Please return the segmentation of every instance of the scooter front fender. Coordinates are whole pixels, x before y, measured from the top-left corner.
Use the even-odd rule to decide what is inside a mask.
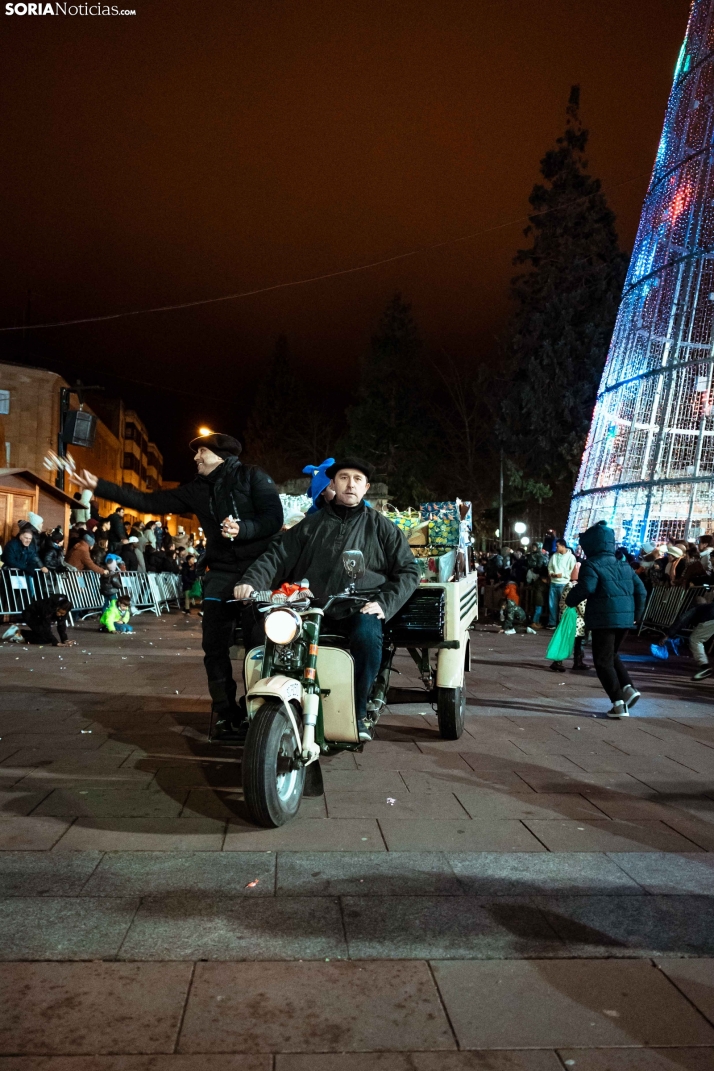
[[[303,705],[303,687],[300,681],[283,675],[276,675],[267,678],[263,678],[256,682],[249,690],[246,697],[248,715],[252,717],[260,706],[268,699],[277,699],[287,706],[296,702],[302,709]]]

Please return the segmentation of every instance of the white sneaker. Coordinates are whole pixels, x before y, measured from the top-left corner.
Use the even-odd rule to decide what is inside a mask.
[[[512,635],[516,634],[516,630],[514,629],[504,629],[503,632],[506,635]]]
[[[641,699],[641,694],[632,685],[628,685],[623,688],[623,692],[626,704],[628,708],[636,704],[640,697]]]
[[[526,633],[529,634],[533,634],[533,635],[537,634],[535,629],[531,628],[532,627],[527,627],[526,629]]]
[[[629,713],[627,705],[624,701],[615,701],[611,709],[607,713],[607,718],[618,719],[624,717],[628,717]]]

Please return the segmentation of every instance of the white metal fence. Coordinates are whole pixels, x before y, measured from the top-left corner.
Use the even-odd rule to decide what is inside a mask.
[[[45,598],[54,593],[65,594],[71,602],[73,614],[85,617],[100,613],[105,601],[100,589],[100,575],[91,571],[39,572],[24,573],[18,570],[3,568],[0,572],[0,616],[21,618],[24,611],[35,598]],[[133,613],[151,611],[158,615],[169,611],[173,602],[180,608],[182,596],[182,586],[180,576],[170,573],[159,573],[119,572],[124,591],[131,596]]]

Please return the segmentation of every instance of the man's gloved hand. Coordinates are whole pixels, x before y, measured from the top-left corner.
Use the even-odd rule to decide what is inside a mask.
[[[371,614],[376,616],[381,619],[385,618],[384,610],[378,602],[374,601],[368,603],[359,611],[364,614]]]

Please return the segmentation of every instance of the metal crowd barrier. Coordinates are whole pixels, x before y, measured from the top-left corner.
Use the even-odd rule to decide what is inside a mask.
[[[83,618],[100,613],[105,601],[100,589],[100,575],[92,571],[40,572],[24,573],[18,570],[2,568],[0,572],[0,616],[21,618],[24,611],[35,598],[45,598],[54,593],[66,594],[72,604],[73,612]],[[132,597],[132,613],[141,613],[148,610],[158,615],[170,611],[172,602],[181,607],[182,589],[181,579],[177,574],[159,573],[120,572],[123,588]]]
[[[643,618],[639,633],[646,629],[650,629],[662,632],[667,632],[681,614],[685,612],[692,604],[696,596],[702,594],[702,588],[691,588],[656,586],[652,590],[647,599]]]

